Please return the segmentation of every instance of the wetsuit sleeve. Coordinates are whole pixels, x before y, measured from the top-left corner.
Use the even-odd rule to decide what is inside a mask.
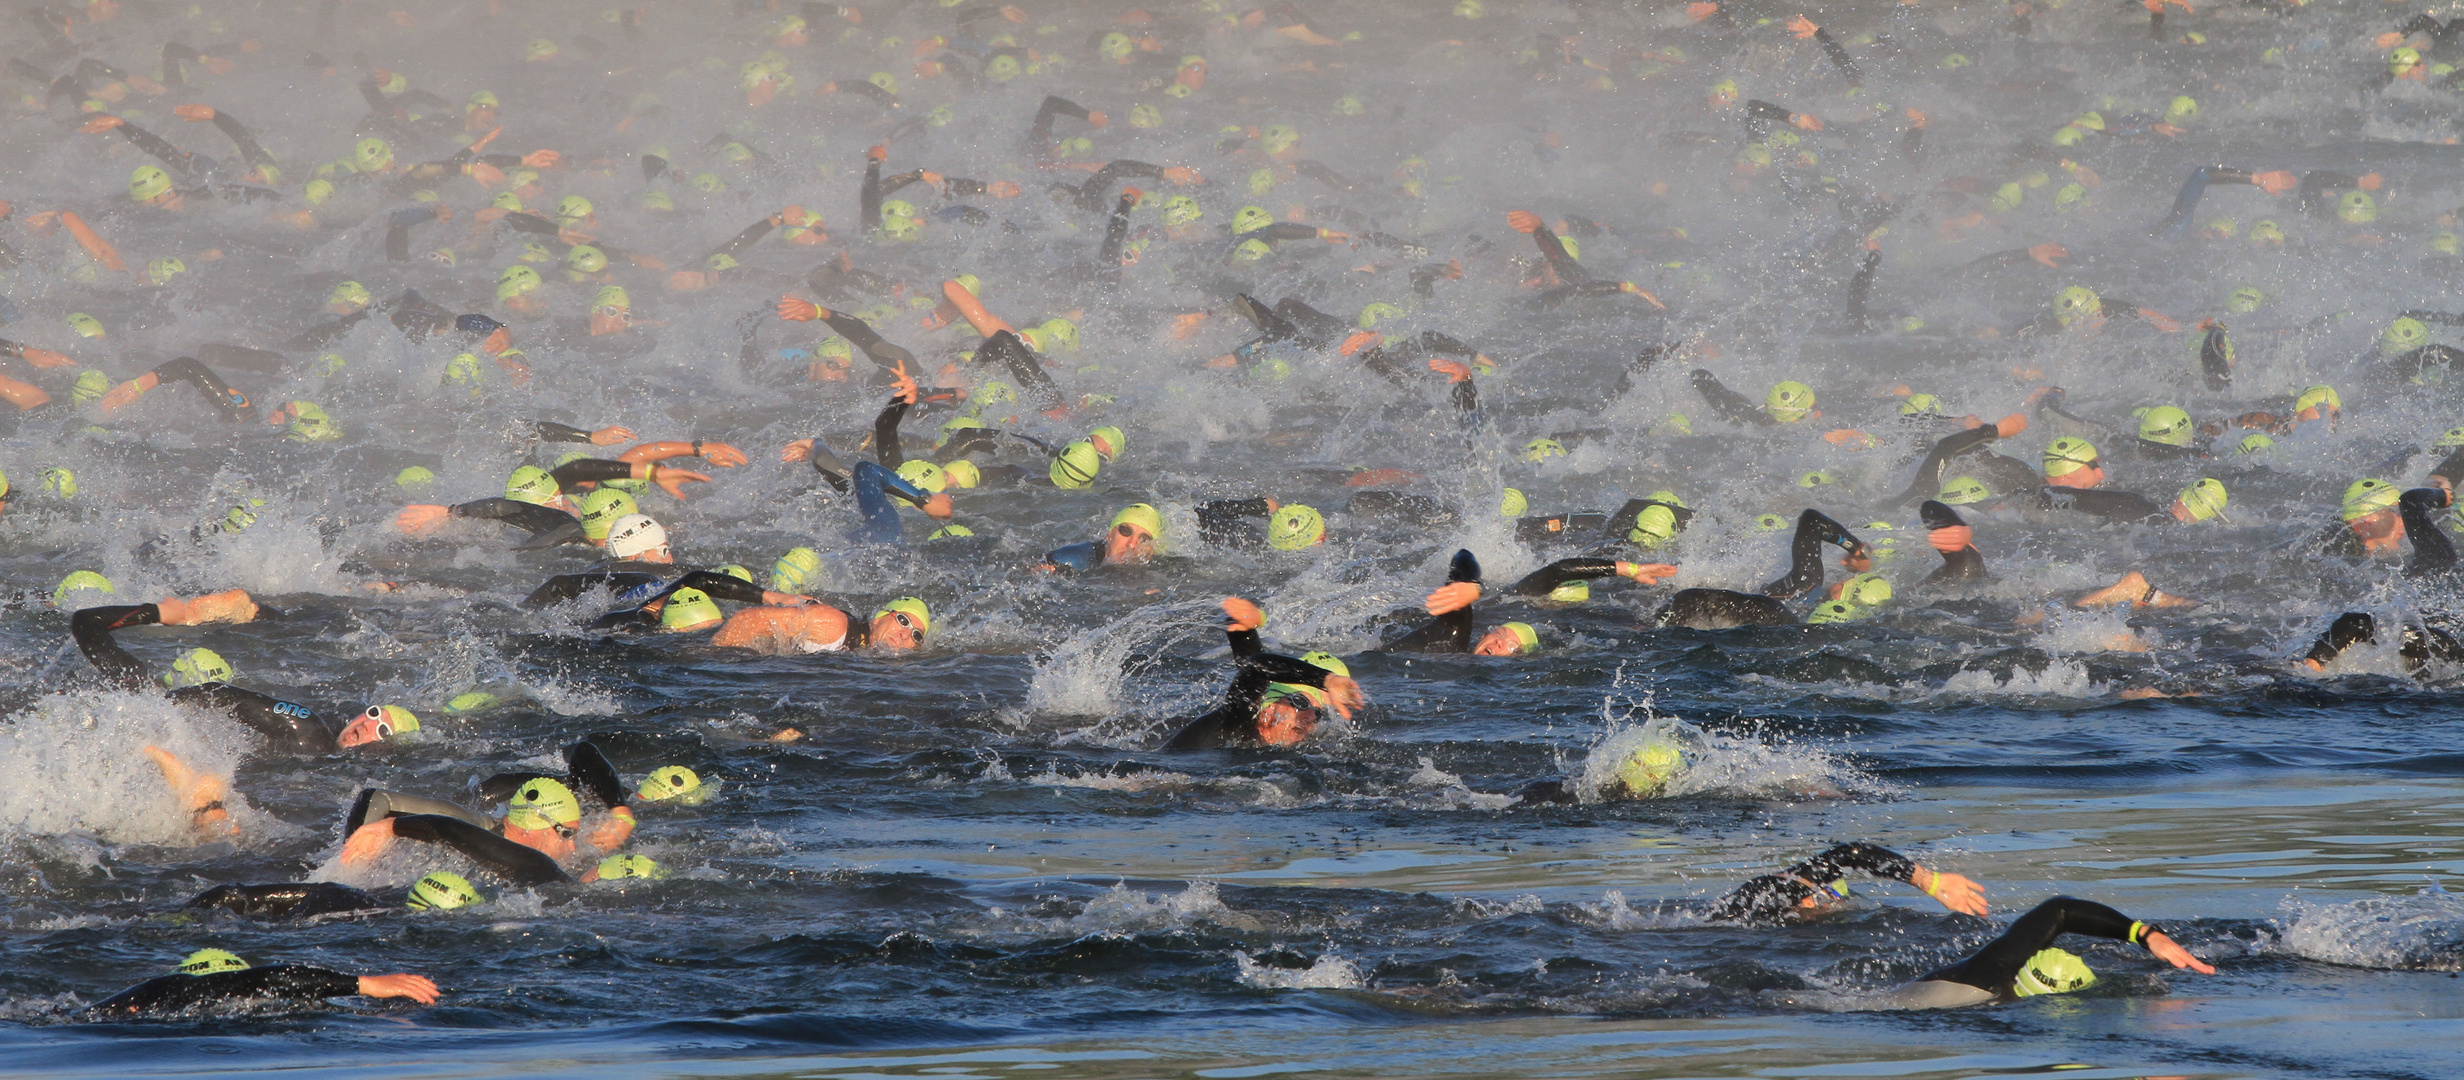
[[[319,349],[342,337],[374,313],[375,308],[364,308],[344,316],[318,324],[283,342],[286,348],[296,351]]]
[[[906,370],[911,375],[915,374],[914,357],[909,351],[884,339],[865,322],[852,316],[833,311],[823,316],[823,320],[835,332],[862,351],[878,366],[885,369]]]
[[[573,515],[553,508],[501,497],[493,497],[448,507],[452,516],[499,521],[522,529],[531,535],[523,546],[536,547],[585,540],[578,520]]]
[[[2376,642],[2375,621],[2369,614],[2361,612],[2348,612],[2339,616],[2321,636],[2315,641],[2303,659],[2322,665],[2332,662],[2354,645]]]
[[[1773,426],[1777,421],[1765,411],[1755,406],[1751,400],[1727,388],[1709,370],[1697,369],[1691,373],[1692,385],[1696,391],[1714,411],[1733,423],[1758,426]]]
[[[1469,607],[1435,617],[1387,646],[1388,651],[1409,651],[1455,653],[1468,653],[1473,645],[1474,618]]]
[[[1943,582],[1983,580],[1989,576],[1981,555],[1971,542],[1952,550],[1938,550],[1945,564],[1921,581],[1920,586]],[[1927,528],[1930,543],[1938,531],[1948,529],[1967,530],[1964,520],[1947,505],[1935,500],[1927,500],[1919,506],[1921,523]]]
[[[1854,842],[1836,846],[1788,869],[1786,874],[1815,882],[1828,882],[1843,878],[1849,870],[1860,871],[1879,878],[1906,882],[1914,876],[1917,864],[1899,853],[1868,843]]]
[[[2429,477],[2446,480],[2450,486],[2464,486],[2464,447],[2459,447],[2438,465],[2430,470]]]
[[[180,357],[156,367],[153,371],[159,382],[186,381],[200,388],[214,405],[230,420],[245,419],[250,403],[245,395],[232,388],[207,367],[192,357]]]
[[[633,466],[630,462],[608,459],[584,458],[568,462],[555,468],[551,473],[562,491],[569,492],[576,491],[581,483],[600,483],[631,478]],[[538,507],[553,513],[563,513],[546,507]]]
[[[87,1009],[89,1016],[140,1016],[173,1012],[219,1003],[268,998],[298,1001],[311,1001],[358,994],[358,977],[304,965],[279,965],[203,975],[174,974],[150,980]]]
[[[81,652],[105,677],[131,690],[146,686],[150,679],[145,665],[116,644],[111,632],[128,626],[157,625],[161,621],[159,608],[153,604],[80,609],[71,619],[72,635]]]
[[[392,818],[395,837],[446,846],[454,849],[510,883],[519,886],[531,886],[572,880],[549,855],[453,817],[418,814]]]
[[[2067,933],[2131,942],[2134,922],[2116,909],[2094,902],[2057,895],[2020,916],[2004,934],[1967,959],[1924,976],[1922,981],[1948,981],[1975,987],[2000,995],[2010,995],[2016,977],[2028,960]]]
[[[766,236],[778,226],[779,219],[771,216],[746,227],[728,241],[712,251],[704,260],[720,255],[737,258]]]
[[[601,570],[554,576],[543,583],[524,599],[524,605],[535,607],[572,600],[596,587],[615,584],[618,576],[613,572]]]
[[[1091,118],[1090,111],[1074,102],[1054,95],[1048,95],[1041,104],[1030,127],[1027,137],[1030,147],[1037,147],[1049,138],[1054,121],[1061,116],[1068,116],[1083,120]]]
[[[945,464],[976,453],[994,454],[999,451],[998,430],[978,429],[962,429],[933,453],[932,460],[937,464]]]
[[[627,793],[613,765],[593,743],[585,739],[571,748],[567,755],[570,782],[580,791],[596,797],[603,806],[612,809],[626,804]]]
[[[1220,547],[1253,548],[1262,543],[1262,530],[1251,523],[1251,519],[1262,521],[1273,514],[1265,497],[1216,501],[1202,504],[1195,509],[1202,538],[1209,544]]]
[[[248,163],[263,166],[276,164],[271,155],[261,147],[251,131],[227,113],[217,110],[211,122],[234,144]]]
[[[1509,591],[1515,595],[1544,596],[1568,582],[1598,579],[1614,575],[1616,571],[1616,560],[1586,557],[1563,559],[1538,569],[1515,583]]]
[[[190,908],[221,908],[243,916],[283,919],[302,919],[339,912],[381,910],[390,906],[362,890],[331,882],[300,882],[219,886],[200,894],[187,903]]]
[[[2040,491],[2040,505],[2047,509],[2069,509],[2101,518],[2110,523],[2121,524],[2168,521],[2170,516],[2166,509],[2143,496],[2130,492],[2099,489],[2070,489],[2047,486]]]
[[[1386,523],[1431,527],[1451,525],[1458,521],[1455,511],[1445,503],[1430,496],[1388,491],[1364,491],[1348,499],[1344,509],[1346,515],[1376,519]]]
[[[339,749],[333,729],[317,718],[308,706],[286,702],[252,690],[217,683],[178,689],[168,695],[173,702],[206,706],[230,716],[268,738],[288,748],[305,752],[329,752]]]
[[[979,358],[999,359],[1019,384],[1019,389],[1038,403],[1047,407],[1058,404],[1061,400],[1061,393],[1034,353],[1011,330],[1001,330],[990,336],[978,351]]]
[[[899,427],[910,407],[907,402],[893,399],[876,417],[874,428],[876,458],[883,467],[896,470],[905,460],[899,437]]]
[[[584,429],[547,421],[534,421],[534,437],[543,442],[572,443],[589,444],[593,443],[593,433]]]
[[[1048,553],[1044,562],[1051,567],[1078,572],[1089,572],[1105,562],[1105,546],[1099,541],[1084,541],[1063,546]]]
[[[1974,452],[1999,436],[1998,429],[1991,425],[1982,425],[1976,428],[1952,434],[1938,441],[1920,463],[1909,487],[1898,496],[1893,505],[1903,506],[1931,498],[1941,491],[1948,462],[1962,455]]]
[[[1865,545],[1838,523],[1809,507],[1801,513],[1791,545],[1791,570],[1786,575],[1765,585],[1761,591],[1763,595],[1784,600],[1800,596],[1820,588],[1824,580],[1821,548],[1826,544],[1832,544],[1852,553],[1865,551]]]
[[[2414,555],[2403,572],[2408,576],[2420,576],[2444,572],[2454,568],[2457,562],[2455,547],[2434,519],[2434,513],[2447,507],[2450,501],[2447,491],[2434,487],[2409,489],[2400,496],[2399,508]]]

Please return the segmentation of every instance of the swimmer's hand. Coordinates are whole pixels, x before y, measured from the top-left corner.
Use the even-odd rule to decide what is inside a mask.
[[[106,413],[114,411],[133,403],[155,385],[156,377],[150,372],[137,378],[121,383],[103,396],[97,404],[98,410]]]
[[[707,441],[697,442],[700,458],[712,465],[730,468],[748,463],[749,459],[743,452],[729,444]]]
[[[2217,970],[2213,966],[2201,961],[2161,932],[2151,932],[2144,938],[2144,945],[2150,953],[2176,967],[2190,970],[2205,974],[2215,974]]]
[[[707,483],[711,479],[705,475],[685,470],[656,467],[647,478],[681,501],[685,498],[681,486],[687,482]]]
[[[828,315],[828,311],[809,301],[793,297],[781,297],[777,305],[777,312],[780,319],[788,321],[814,321]]]
[[[157,603],[163,625],[182,626],[203,625],[211,623],[239,623],[252,621],[258,613],[258,607],[244,590],[233,589],[188,600],[169,596]]]
[[[608,446],[636,440],[636,434],[629,429],[621,426],[609,426],[597,430],[591,433],[590,440],[594,446]]]
[[[431,531],[444,523],[451,515],[450,508],[442,505],[416,504],[404,508],[396,517],[395,523],[400,532],[416,535]]]
[[[945,493],[937,493],[930,496],[920,508],[927,515],[937,520],[947,520],[954,515],[954,504],[950,496]]]
[[[619,805],[613,809],[608,817],[596,823],[583,839],[591,847],[602,852],[612,851],[623,846],[633,833],[637,823],[631,808]]]
[[[767,606],[782,606],[799,607],[814,603],[813,598],[803,595],[764,590],[762,597],[762,603]]]
[[[433,980],[418,975],[399,973],[398,974],[362,976],[357,979],[357,991],[360,995],[372,998],[409,998],[423,1005],[433,1005],[441,993]]]
[[[1426,599],[1426,610],[1433,615],[1444,615],[1467,607],[1480,598],[1481,586],[1476,582],[1452,582],[1433,591]]]
[[[1221,605],[1227,616],[1227,629],[1234,631],[1256,630],[1263,625],[1264,615],[1261,609],[1251,601],[1237,597],[1226,597]]]
[[[1919,866],[1911,882],[1952,911],[1978,917],[1985,917],[1988,907],[1980,886],[1975,882],[1959,874],[1932,870]]]
[[[346,839],[340,858],[343,865],[358,866],[373,862],[389,845],[395,834],[393,820],[390,817],[366,823]]]
[[[1667,564],[1645,564],[1620,560],[1616,564],[1616,573],[1644,585],[1658,585],[1661,580],[1674,575],[1677,571],[1677,567]]]
[[[1330,701],[1344,718],[1350,719],[1355,709],[1365,706],[1367,698],[1356,682],[1348,676],[1329,674],[1325,680],[1324,689],[1328,692]]]
[[[1427,361],[1429,369],[1448,376],[1450,384],[1459,384],[1469,381],[1473,375],[1471,368],[1462,362],[1443,358],[1432,358]]]
[[[809,459],[814,443],[814,439],[802,439],[793,441],[783,446],[780,455],[780,460],[784,463],[803,462]]]

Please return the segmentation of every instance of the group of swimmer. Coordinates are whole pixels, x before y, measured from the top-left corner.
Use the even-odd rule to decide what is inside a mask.
[[[379,68],[362,81],[372,134],[294,186],[244,123],[215,106],[180,105],[180,120],[212,123],[234,149],[229,162],[181,148],[113,106],[152,81],[84,57],[41,100],[82,136],[109,137],[147,157],[110,213],[38,215],[37,235],[63,228],[97,264],[126,269],[97,223],[126,239],[205,206],[362,230],[401,290],[384,298],[356,280],[335,284],[311,324],[263,347],[215,342],[121,380],[41,345],[0,342],[26,379],[0,375],[0,396],[26,413],[108,423],[192,386],[214,415],[310,448],[344,438],[344,426],[314,400],[255,403],[226,373],[283,369],[378,318],[415,345],[447,351],[446,389],[532,384],[529,349],[639,350],[656,321],[636,315],[627,283],[684,305],[728,285],[768,289],[742,341],[827,326],[830,337],[777,351],[805,382],[882,402],[868,433],[817,432],[778,451],[854,506],[844,548],[907,543],[912,512],[928,522],[922,543],[972,552],[967,493],[988,489],[1086,491],[1130,454],[1130,432],[1103,419],[1105,395],[1061,384],[1053,357],[1080,350],[1076,312],[1013,323],[993,310],[998,277],[870,271],[841,249],[799,279],[746,265],[761,244],[829,245],[822,215],[794,205],[761,217],[681,270],[617,237],[628,220],[675,212],[678,199],[764,178],[765,154],[724,137],[693,155],[643,152],[637,205],[606,213],[579,192],[547,204],[560,154],[487,152],[510,118],[506,103],[482,89],[462,109]],[[1865,387],[1872,431],[1828,421],[1812,385],[1784,379],[1755,400],[1722,382],[1708,335],[1670,336],[1640,351],[1619,385],[1684,363],[1691,392],[1735,440],[1889,458],[1912,475],[1881,512],[1912,511],[1941,563],[1913,583],[1885,576],[1901,527],[1882,517],[1854,529],[1817,508],[1758,517],[1757,531],[1788,535],[1786,570],[1757,590],[1675,587],[1640,624],[1699,632],[1848,624],[1987,580],[1996,522],[2078,514],[2097,527],[2197,528],[2231,521],[2230,476],[2262,468],[2279,442],[2337,438],[2344,395],[2320,382],[2205,418],[2165,402],[2125,420],[2081,416],[2060,387],[2027,385],[1997,421],[1957,415],[1941,396],[1894,383]],[[779,656],[928,649],[935,613],[920,595],[830,600],[812,594],[831,544],[790,548],[767,569],[682,562],[645,499],[676,498],[753,458],[728,442],[536,419],[499,495],[406,504],[392,519],[405,543],[474,541],[481,520],[517,529],[516,551],[581,551],[593,565],[548,577],[523,597],[532,609],[589,603],[594,630],[696,635],[710,647]],[[470,864],[383,895],[331,882],[241,883],[207,889],[191,905],[269,921],[454,910],[502,889],[562,890],[669,873],[627,847],[644,816],[705,803],[721,785],[680,764],[657,765],[633,784],[587,739],[565,748],[565,773],[505,773],[477,785],[478,805],[369,787],[341,815],[339,864],[367,868],[400,841],[448,848]],[[1261,269],[1309,245],[1347,245],[1423,298],[1484,269],[1512,275],[1544,309],[1667,311],[1653,287],[1598,275],[1579,259],[1596,222],[1511,208],[1501,222],[1531,245],[1441,261],[1345,207],[1306,221],[1245,204],[1218,227],[1196,195],[1158,196],[1164,185],[1212,194],[1193,168],[1116,159],[1044,193],[1100,230],[1091,279],[1169,265],[1196,275]],[[1339,523],[1441,528],[1501,515],[1518,541],[1557,557],[1491,596],[1474,551],[1454,551],[1441,582],[1381,649],[1510,658],[1544,654],[1550,633],[1533,618],[1483,618],[1510,604],[1545,612],[1589,600],[1594,582],[1655,589],[1685,576],[1673,557],[1705,511],[1668,489],[1605,511],[1536,512],[1519,489],[1479,506],[1398,490],[1421,477],[1399,468],[1348,473]],[[1403,306],[1371,302],[1352,317],[1235,290],[1221,309],[1174,318],[1176,339],[1235,323],[1239,340],[1202,368],[1265,383],[1306,367],[1350,371],[1429,400],[1431,421],[1495,443],[1478,388],[1503,366],[1482,349],[1436,327],[1398,332]],[[188,648],[159,676],[115,635],[136,628],[247,624],[269,615],[246,591],[74,608],[71,638],[105,683],[246,725],[275,753],[326,756],[406,741],[423,723],[400,703],[333,710],[252,688],[213,650]],[[1229,595],[1220,601],[1233,670],[1218,708],[1173,722],[1157,750],[1287,752],[1343,728],[1371,699],[1340,656],[1268,652],[1261,605]],[[1883,996],[1884,1008],[1964,1007],[2081,989],[2097,977],[2063,935],[2122,941],[2177,969],[2214,973],[2162,929],[2086,899],[2051,897],[1974,954]],[[1164,565],[1193,549],[1300,553],[1330,542],[1329,514],[1271,494],[1172,506],[1161,497],[1119,506],[1100,536],[1059,547],[1023,570],[1062,579]],[[886,74],[829,83],[832,98],[883,109],[890,134],[864,152],[854,253],[883,258],[931,233],[985,226],[1019,184],[886,168],[892,148],[919,125]],[[2441,524],[2464,471],[2464,427],[2421,438],[2435,464],[2417,484],[2356,477],[2304,558],[2405,558],[2404,577],[2452,574],[2457,555]],[[418,974],[354,975],[201,949],[168,973],[86,1009],[91,1018],[151,1017],[226,1002],[367,996],[435,1003],[440,987]],[[1910,884],[1961,917],[1989,914],[1980,884],[1870,844],[1848,843],[1744,884],[1712,905],[1710,919],[1755,924],[1822,918],[1848,902],[1850,873]],[[2162,228],[2182,227],[2212,184],[2299,191],[2318,219],[2374,224],[2379,176],[2200,169]],[[2183,331],[2172,316],[2074,284],[2011,338],[2160,338]],[[1740,176],[1803,180],[1781,149],[1824,124],[1720,82],[1711,115],[1745,128]],[[1543,777],[1517,792],[1522,805],[1671,795],[1689,767],[1687,748],[1655,738],[1615,763],[1604,791]],[[2371,387],[2434,385],[2464,352],[2429,338],[2464,318],[2421,309],[2393,320],[2365,365]],[[1254,169],[1253,194],[1303,179],[1349,195],[1368,188],[1298,154],[1291,127],[1232,128],[1221,153]],[[956,4],[951,35],[924,64],[998,84],[1020,74],[1018,47],[965,48],[1014,9]],[[231,782],[152,745],[145,749],[199,836],[235,836]],[[1097,48],[1177,101],[1204,87],[1203,33],[1187,32],[1183,60],[1114,31]],[[1023,156],[1038,167],[1074,169],[1053,147],[1109,125],[1107,114],[1052,95],[1035,112]],[[2192,365],[2211,392],[2233,386],[2236,350],[2225,322],[2266,300],[2241,289],[2188,336]],[[2079,155],[2092,140],[2152,138],[2198,114],[2185,96],[2154,117],[2082,116],[2052,141]],[[408,284],[503,252],[490,312],[455,312]],[[2151,612],[2199,606],[2135,573],[2058,605]],[[2373,615],[2341,614],[2289,668],[2321,672],[2381,633]],[[2401,628],[2399,655],[2415,674],[2464,659],[2464,642],[2435,617]],[[465,179],[488,195],[468,242],[430,247]],[[925,333],[973,331],[938,369],[892,339],[913,312]],[[1846,323],[1863,330],[1880,252],[1870,238],[1850,289]],[[794,82],[781,62],[745,68],[748,107],[763,107]],[[1593,433],[1555,432],[1518,444],[1522,460],[1544,466]],[[1863,76],[1847,49],[1800,16],[1792,28],[1853,80]],[[2151,496],[2113,483],[2107,465],[2179,481]],[[1830,471],[1802,476],[1806,501],[1852,501]],[[166,46],[166,70],[229,65],[226,55]],[[83,570],[54,590],[63,605],[113,587]],[[141,272],[156,287],[191,272],[184,258],[165,254]],[[1748,33],[1718,4],[1694,4],[1707,33]],[[427,498],[436,473],[412,464],[395,481],[406,498]],[[1987,258],[2052,267],[2067,254],[2039,246]],[[801,46],[823,12],[809,4],[778,36]],[[458,147],[425,163],[396,160],[395,144]],[[1276,12],[1282,38],[1317,44],[1297,12]],[[2454,44],[2436,23],[2401,31],[2435,51]],[[2003,453],[2031,430],[2050,435],[2032,461]],[[189,540],[249,527],[243,504]],[[944,205],[930,212],[895,196],[919,185]],[[1915,154],[1926,126],[1914,109],[1902,143]],[[82,312],[67,323],[87,339],[106,331]],[[1125,115],[1139,128],[1163,122],[1142,102]],[[551,63],[560,49],[541,38],[525,59]],[[929,449],[902,427],[937,422]],[[458,715],[486,707],[477,693],[447,706]],[[1667,437],[1703,438],[1675,413]]]

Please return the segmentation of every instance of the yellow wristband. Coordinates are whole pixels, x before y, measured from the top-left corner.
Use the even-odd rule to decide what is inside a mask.
[[[1918,871],[1925,876],[1925,882],[1918,887],[1930,897],[1939,898],[1938,890],[1941,874],[1919,865]]]

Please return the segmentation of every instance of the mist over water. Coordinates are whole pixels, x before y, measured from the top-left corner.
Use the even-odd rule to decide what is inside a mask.
[[[2454,452],[2464,196],[2461,10],[2378,3],[1615,3],[950,3],[98,2],[0,12],[0,328],[6,506],[1,518],[0,925],[0,1072],[113,1076],[304,1070],[351,1076],[1057,1075],[2452,1076],[2464,1054],[2457,666],[2407,657],[2400,630],[2458,609],[2453,578],[2405,573],[2415,546],[2332,554],[2356,480],[2419,490]],[[605,557],[475,518],[410,536],[398,513],[500,496],[515,468],[695,439],[742,449],[746,464],[670,459],[710,480],[634,492],[685,567],[770,568],[795,546],[820,555],[798,590],[863,618],[903,595],[931,606],[923,648],[766,656],[680,633],[592,630],[613,593],[526,607],[535,586]],[[682,764],[711,784],[700,805],[644,804],[630,844],[670,876],[516,889],[445,848],[400,842],[369,865],[342,861],[343,815],[365,786],[477,805],[482,778],[549,770],[587,737],[630,784]],[[782,296],[856,316],[915,358],[903,449],[923,457],[957,416],[1017,435],[975,461],[1042,480],[1057,449],[1111,424],[1128,444],[1084,489],[998,484],[949,491],[965,538],[906,508],[900,544],[859,543],[857,501],[779,448],[811,438],[844,463],[870,460],[891,377],[819,322],[781,319]],[[254,622],[117,632],[154,674],[206,646],[247,686],[341,719],[389,703],[420,717],[418,734],[328,755],[282,750],[227,716],[103,682],[69,636],[75,609],[236,590],[261,606]],[[1882,991],[1963,957],[2050,895],[2091,898],[2162,926],[2220,973],[2182,973],[2119,943],[2066,938],[2102,977],[2084,993],[1933,1014],[1871,1011]],[[2212,520],[2109,524],[1958,460],[1995,492],[1958,507],[1991,578],[1941,585],[1909,480],[1938,438],[2020,416],[1988,449],[2032,469],[2058,436],[2094,442],[2110,489],[2169,505],[2205,477],[2229,494]],[[1270,651],[1340,655],[1372,702],[1295,749],[1162,752],[1164,739],[1224,696],[1223,597],[1256,601]],[[439,1004],[356,998],[93,1025],[74,1013],[212,946],[255,961],[434,977]],[[1844,623],[1702,631],[1654,624],[1675,589],[1758,590],[1788,569],[1789,526],[1811,507],[1870,544],[1891,597]],[[1952,915],[1911,887],[1859,878],[1844,914],[1773,928],[1707,918],[1734,884],[1856,839],[1983,882],[1991,917]],[[332,880],[391,898],[432,870],[468,873],[488,899],[456,910],[269,922],[184,905],[214,885]],[[1478,626],[1529,622],[1541,644],[1527,657],[1389,652],[1462,548],[1484,569]],[[1288,551],[1206,535],[1202,507],[1260,496],[1324,512],[1326,543]],[[1164,521],[1160,559],[1068,575],[1036,567],[1143,501]],[[1657,585],[1603,576],[1579,602],[1508,595],[1525,573],[1580,555],[1677,566]],[[942,290],[965,274],[990,313],[1032,333],[1051,396],[1003,366]],[[147,748],[228,782],[229,829],[195,830]],[[1599,518],[1667,491],[1695,514],[1651,549]],[[170,378],[116,409],[92,398],[181,356],[201,359],[238,399]],[[1644,747],[1675,747],[1684,767],[1654,798],[1626,797],[1619,770]],[[2136,453],[2146,409],[2183,409],[2201,455]],[[2340,613],[2370,613],[2380,632],[2314,670],[2296,662]],[[2072,607],[2132,571],[2191,607]],[[1268,342],[1240,298],[1330,317]],[[860,196],[872,148],[900,187],[876,229]],[[538,422],[631,432],[602,446],[540,441]],[[1784,382],[1803,383],[1819,414],[1770,425]],[[1699,369],[1746,403],[1731,416],[1698,390]],[[178,203],[131,197],[163,165]],[[336,437],[288,421],[302,401],[329,415]],[[113,585],[52,596],[74,570]],[[1555,779],[1571,802],[1517,797]]]

